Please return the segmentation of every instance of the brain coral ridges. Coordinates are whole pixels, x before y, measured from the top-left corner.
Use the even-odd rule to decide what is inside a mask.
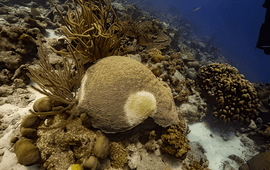
[[[127,57],[115,56],[110,56],[101,60],[87,70],[84,76],[78,95],[78,102],[77,109],[78,113],[87,113],[91,118],[92,126],[98,128],[107,133],[112,133],[123,132],[131,129],[141,123],[149,117],[153,117],[154,122],[161,126],[166,127],[172,124],[178,118],[173,97],[169,88],[165,87],[163,82],[157,79],[153,73],[145,66],[137,61]]]
[[[249,81],[245,79],[244,75],[240,74],[236,68],[226,63],[226,64],[213,63],[208,65],[201,67],[201,75],[199,83],[201,88],[206,91],[209,96],[213,97],[216,103],[216,107],[213,114],[221,119],[226,123],[232,120],[239,120],[248,122],[252,119],[256,118],[258,115],[259,100],[257,97],[257,93],[254,87]]]

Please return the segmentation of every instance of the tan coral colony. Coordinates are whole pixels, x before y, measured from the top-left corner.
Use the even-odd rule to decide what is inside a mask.
[[[175,104],[169,87],[163,82],[158,80],[152,72],[144,65],[134,60],[127,57],[117,56],[110,56],[112,57],[107,57],[99,61],[87,70],[82,81],[80,89],[78,93],[78,102],[77,109],[79,113],[86,112],[91,117],[92,125],[93,127],[98,128],[105,132],[110,133],[122,132],[130,129],[141,123],[149,117],[152,117],[157,124],[166,127],[172,124],[177,119],[178,115],[175,108]]]

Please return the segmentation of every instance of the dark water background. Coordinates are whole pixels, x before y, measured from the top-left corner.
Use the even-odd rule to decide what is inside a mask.
[[[249,81],[259,83],[259,82],[263,83],[270,82],[270,55],[265,55],[262,50],[255,48],[258,38],[261,25],[264,21],[266,9],[262,7],[264,0],[190,0],[141,0],[141,4],[145,4],[145,8],[156,6],[156,8],[174,15],[183,15],[188,18],[195,27],[196,33],[197,36],[202,37],[208,36],[214,40],[213,42],[222,52],[227,59],[232,60],[234,64],[238,69]],[[199,7],[200,9],[193,11]]]

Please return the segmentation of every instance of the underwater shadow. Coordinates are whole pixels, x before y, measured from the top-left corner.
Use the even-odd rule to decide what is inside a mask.
[[[202,121],[204,122],[206,127],[214,134],[221,137],[224,141],[226,141],[232,139],[236,137],[236,133],[237,131],[239,132],[241,127],[246,126],[249,124],[238,121],[235,120],[227,122],[227,123],[224,122],[218,118],[213,114],[214,110],[214,104],[216,104],[212,101],[208,101],[207,104],[207,111],[206,115],[203,119]]]

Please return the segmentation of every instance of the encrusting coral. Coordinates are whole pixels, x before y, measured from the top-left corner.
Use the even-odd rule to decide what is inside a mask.
[[[162,150],[171,155],[173,155],[179,158],[184,159],[185,159],[188,152],[191,148],[188,143],[189,141],[189,140],[186,136],[186,126],[184,121],[183,120],[179,120],[179,121],[170,126],[165,134],[161,135],[162,142]]]
[[[259,113],[257,109],[260,106],[256,91],[252,84],[241,75],[236,68],[231,66],[228,64],[222,64],[214,63],[201,67],[201,77],[199,82],[202,89],[206,90],[207,93],[214,98],[217,104],[216,108],[213,114],[221,119],[225,122],[233,120],[239,120],[248,122],[252,119],[256,118]]]
[[[88,129],[82,126],[82,121],[80,118],[76,118],[65,127],[67,128],[49,129],[38,129],[37,133],[39,138],[37,139],[36,144],[40,152],[41,158],[44,163],[43,166],[48,169],[54,168],[57,169],[66,169],[72,164],[81,164],[90,157],[93,153],[93,149],[96,143],[97,136],[95,132]],[[59,114],[54,117],[60,117]]]
[[[124,148],[121,143],[116,142],[112,142],[110,148],[111,148],[110,150],[110,154],[109,154],[111,161],[111,165],[112,167],[117,169],[122,168],[123,168],[124,164],[127,163],[128,153],[127,149]]]
[[[121,40],[122,40],[123,27],[111,5],[111,1],[109,0],[109,4],[104,0],[93,1],[77,0],[73,0],[74,12],[68,9],[68,13],[66,19],[62,14],[56,5],[50,0],[51,4],[54,6],[61,17],[63,22],[65,26],[61,26],[59,25],[66,37],[70,42],[76,49],[76,54],[77,52],[83,57],[80,59],[84,60],[84,64],[88,62],[94,62],[98,59],[113,55],[117,55]],[[54,50],[56,53],[69,54],[58,51]]]

